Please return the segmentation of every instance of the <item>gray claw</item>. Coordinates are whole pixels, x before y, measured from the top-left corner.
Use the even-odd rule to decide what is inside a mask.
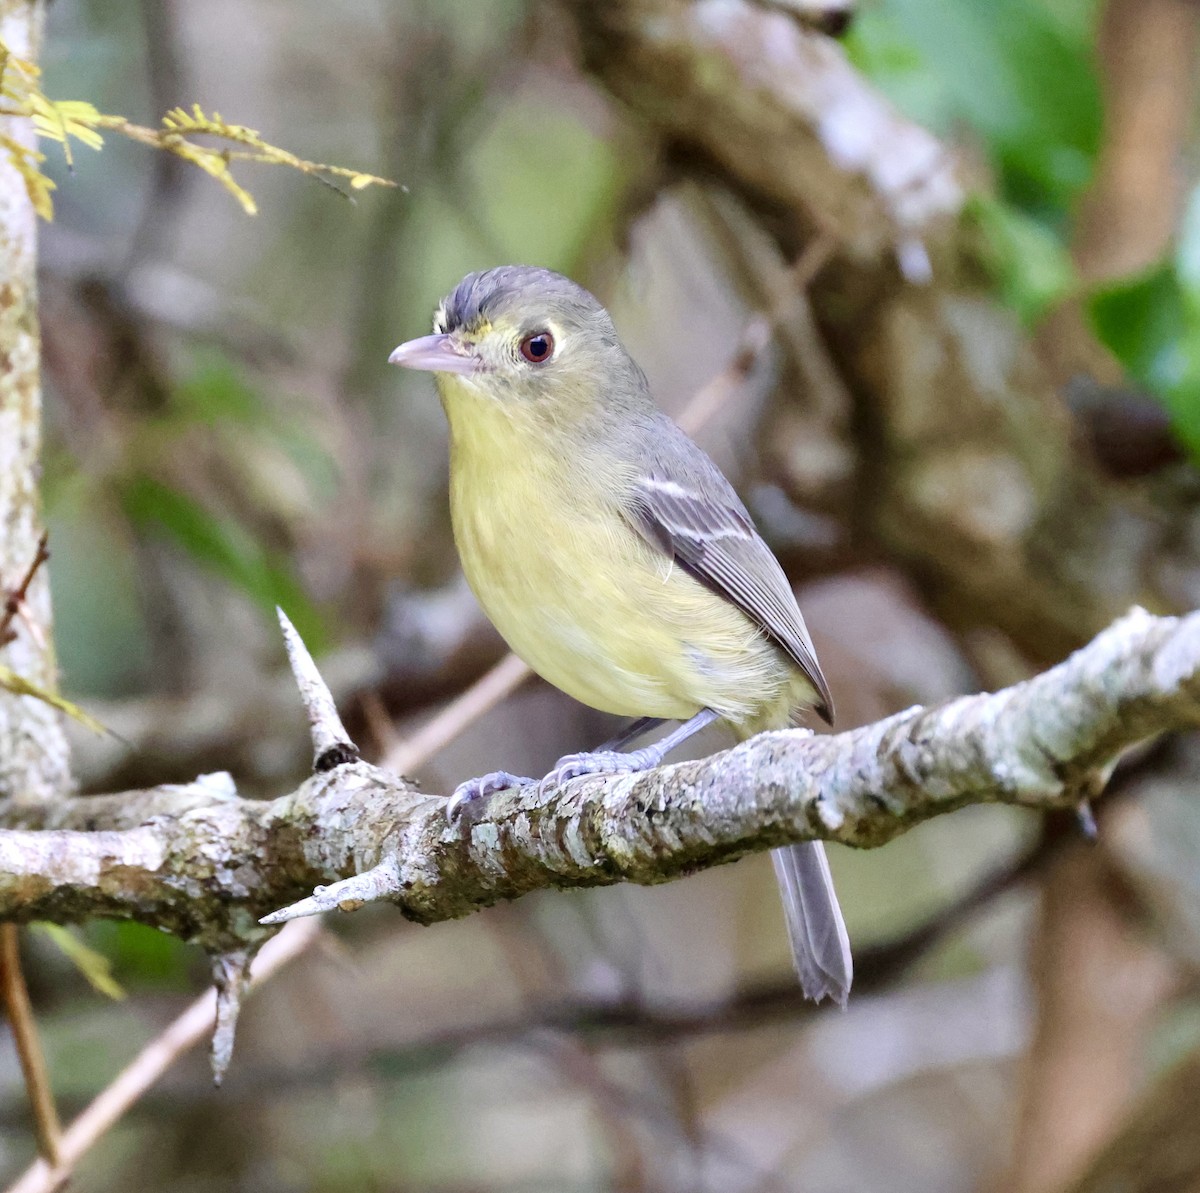
[[[626,752],[612,750],[581,753],[567,755],[559,759],[555,766],[539,783],[539,794],[543,794],[547,788],[564,783],[574,778],[594,774],[628,774],[651,768],[661,762],[661,752],[652,747]]]
[[[458,819],[465,807],[472,802],[486,798],[500,791],[521,787],[531,784],[534,780],[504,771],[496,771],[464,782],[457,787],[447,802],[446,809],[447,818],[452,822]]]

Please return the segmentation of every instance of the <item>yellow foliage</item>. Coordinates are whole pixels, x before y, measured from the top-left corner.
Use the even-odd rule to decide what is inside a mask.
[[[77,705],[52,691],[33,683],[5,665],[0,664],[0,687],[16,695],[30,697],[43,701],[74,719],[92,731],[102,734],[108,732],[103,725]]]
[[[46,922],[35,922],[32,927],[49,938],[76,967],[94,989],[114,1000],[123,1000],[126,996],[125,991],[113,976],[111,963],[107,957],[93,949],[81,940],[67,927]]]
[[[356,170],[305,160],[264,140],[256,130],[225,121],[216,111],[208,116],[198,104],[190,112],[180,107],[166,113],[159,128],[137,125],[120,116],[103,114],[87,101],[54,101],[41,91],[38,66],[12,54],[0,40],[0,116],[29,117],[38,136],[60,142],[68,164],[72,164],[71,139],[96,150],[104,144],[100,130],[113,131],[154,148],[177,155],[214,177],[240,204],[249,215],[258,212],[253,196],[233,178],[229,165],[236,160],[288,166],[322,182],[349,198],[334,180],[345,179],[354,191],[372,185],[394,187],[394,181]],[[0,149],[24,180],[31,201],[41,218],[53,218],[52,192],[54,184],[39,168],[45,156],[0,132]],[[215,138],[224,145],[197,144],[193,137]]]
[[[6,153],[10,163],[21,175],[32,203],[39,216],[47,220],[52,219],[53,207],[50,193],[55,187],[55,183],[41,172],[40,164],[44,159],[44,154],[25,146],[6,134],[0,132],[0,149]]]

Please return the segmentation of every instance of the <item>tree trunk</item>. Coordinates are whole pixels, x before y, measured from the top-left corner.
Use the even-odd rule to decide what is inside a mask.
[[[0,160],[0,588],[5,598],[25,574],[36,555],[41,529],[39,486],[40,408],[39,336],[36,306],[36,217],[21,177],[5,158]],[[67,790],[71,786],[68,751],[60,714],[44,702],[0,690],[0,806],[35,805]],[[57,683],[48,581],[44,568],[35,576],[19,615],[12,620],[13,640],[0,648],[0,662],[37,686],[54,689]],[[0,37],[15,56],[36,58],[42,22],[41,5],[24,0],[0,0]],[[26,145],[34,142],[28,120],[4,120],[6,132]]]

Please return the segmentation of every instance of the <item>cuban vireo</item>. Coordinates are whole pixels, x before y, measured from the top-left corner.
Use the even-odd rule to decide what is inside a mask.
[[[785,725],[806,705],[830,721],[833,703],[788,580],[729,483],[709,457],[654,405],[644,375],[620,342],[609,314],[591,294],[561,275],[539,268],[512,266],[471,274],[439,305],[432,334],[403,344],[388,358],[396,365],[433,372],[450,427],[450,496],[454,535],[467,579],[483,608],[515,653],[542,677],[588,706],[639,720],[606,749],[562,758],[549,777],[558,782],[581,774],[645,769],[660,763],[667,751],[714,719],[723,720],[740,738]],[[853,974],[848,940],[822,844],[814,842],[774,851],[795,964],[806,996],[846,1001]],[[497,771],[460,787],[455,803],[528,781]],[[665,719],[684,723],[654,745],[622,754],[615,749]]]

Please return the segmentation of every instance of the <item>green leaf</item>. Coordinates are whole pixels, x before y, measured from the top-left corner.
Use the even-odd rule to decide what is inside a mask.
[[[1004,301],[1016,311],[1023,321],[1030,324],[1070,292],[1076,284],[1076,275],[1069,252],[1053,230],[1008,203],[985,196],[975,196],[969,204],[968,214],[974,218],[984,237],[986,260],[1000,289]]]
[[[129,985],[185,991],[191,987],[194,978],[201,977],[204,969],[196,972],[197,950],[167,932],[132,921],[93,920],[84,929],[93,947],[111,959],[113,970]]]
[[[315,654],[328,640],[323,619],[289,568],[288,563],[262,547],[244,527],[232,519],[214,513],[189,496],[147,475],[138,475],[123,486],[122,503],[128,517],[139,527],[155,527],[166,533],[195,560],[226,579],[260,606],[273,619],[276,605],[284,607]]]
[[[195,371],[172,392],[170,401],[172,413],[191,423],[214,424],[226,421],[249,425],[262,425],[267,422],[265,405],[260,394],[247,383],[228,356],[220,351],[198,351]]]
[[[1095,292],[1089,299],[1088,310],[1096,335],[1116,355],[1130,376],[1160,397],[1170,413],[1176,432],[1195,458],[1200,459],[1200,307],[1196,294],[1183,285],[1175,265],[1167,262],[1135,278],[1123,280]]]
[[[1058,0],[888,0],[858,16],[846,43],[851,57],[904,111],[944,135],[954,135],[964,124],[982,139],[1000,170],[1004,196],[1042,215],[1065,214],[1067,204],[1090,176],[1100,138],[1102,110],[1094,59],[1093,3],[1072,5],[1077,11],[1065,15]]]
[[[1173,268],[1166,262],[1144,274],[1107,285],[1092,294],[1089,305],[1092,324],[1098,336],[1118,358],[1132,376],[1156,390],[1170,389],[1181,380],[1179,346],[1187,331],[1186,305]]]

